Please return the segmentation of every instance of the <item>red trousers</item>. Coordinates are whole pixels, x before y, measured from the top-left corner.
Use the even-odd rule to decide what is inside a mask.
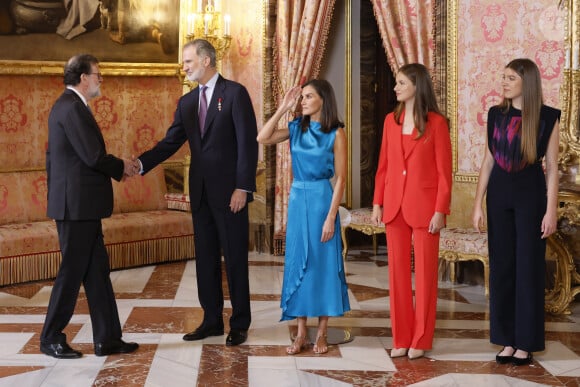
[[[386,226],[389,279],[390,311],[394,348],[410,348],[428,350],[432,348],[432,344],[435,326],[438,282],[438,259],[440,234],[430,234],[427,227],[415,228],[408,225],[401,212],[390,222]],[[415,286],[415,303],[413,299],[411,261],[411,247],[414,247]]]

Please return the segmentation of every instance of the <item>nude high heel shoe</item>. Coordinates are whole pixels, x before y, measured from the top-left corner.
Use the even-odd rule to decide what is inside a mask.
[[[394,348],[391,350],[390,357],[392,358],[401,357],[407,355],[408,348]]]
[[[424,350],[411,348],[410,350],[409,348],[408,356],[411,360],[423,357],[425,352]]]

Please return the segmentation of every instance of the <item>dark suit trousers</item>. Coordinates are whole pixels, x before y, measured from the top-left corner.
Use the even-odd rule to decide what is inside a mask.
[[[104,244],[101,221],[97,220],[85,221],[73,221],[65,220],[56,222],[62,256],[62,261],[52,290],[45,322],[41,336],[41,343],[61,343],[66,341],[66,336],[63,332],[73,315],[81,284],[83,284],[87,298],[92,325],[94,342],[105,342],[115,339],[121,339],[122,333],[114,293],[110,279],[110,271],[109,258]]]
[[[196,270],[199,300],[204,312],[203,326],[212,327],[223,327],[223,311],[224,299],[222,287],[222,281],[221,256],[223,251],[227,280],[232,308],[232,314],[230,318],[230,329],[248,330],[251,320],[249,288],[248,259],[248,246],[249,224],[248,206],[236,214],[232,213],[229,208],[216,208],[209,205],[207,199],[207,195],[204,189],[200,209],[192,213],[194,228],[194,236],[196,251]]]
[[[545,177],[539,164],[515,173],[508,173],[495,166],[490,176],[487,195],[488,232],[490,268],[490,341],[495,344],[505,346],[512,346],[525,351],[532,352],[544,350],[544,301],[546,240],[541,238],[541,222],[546,210],[546,190]]]

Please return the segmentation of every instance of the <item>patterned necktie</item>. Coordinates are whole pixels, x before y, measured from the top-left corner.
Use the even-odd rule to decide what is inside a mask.
[[[206,116],[207,114],[207,101],[205,92],[207,88],[207,86],[203,86],[200,91],[200,95],[199,114],[198,113],[199,119],[199,124],[202,138],[204,136],[205,132],[205,128],[204,128]]]

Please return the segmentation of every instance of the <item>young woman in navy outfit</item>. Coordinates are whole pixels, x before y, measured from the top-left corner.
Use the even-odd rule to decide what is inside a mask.
[[[480,171],[472,217],[473,225],[478,231],[484,226],[483,198],[486,193],[489,256],[490,262],[490,342],[504,347],[496,356],[496,361],[501,364],[525,365],[532,363],[532,352],[544,350],[544,287],[546,238],[556,231],[557,213],[558,171],[557,167],[560,111],[543,104],[540,72],[535,63],[528,59],[515,59],[504,68],[502,85],[504,94],[503,103],[489,109],[487,125],[487,147]]]

